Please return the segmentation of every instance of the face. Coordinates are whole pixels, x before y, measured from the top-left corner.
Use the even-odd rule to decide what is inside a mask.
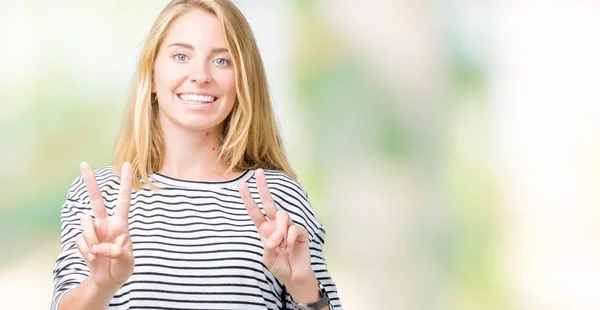
[[[225,118],[230,114],[236,98],[235,85],[235,75],[232,62],[226,48],[226,39],[220,22],[214,14],[198,9],[193,9],[183,14],[173,21],[157,54],[154,67],[153,91],[156,92],[159,108],[159,117],[161,126],[173,126],[183,129],[195,131],[206,130],[219,130]]]

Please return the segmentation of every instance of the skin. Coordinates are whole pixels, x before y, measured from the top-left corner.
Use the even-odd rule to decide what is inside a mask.
[[[165,156],[159,172],[177,178],[193,180],[224,180],[240,174],[235,171],[228,173],[225,164],[217,159],[223,120],[230,114],[235,102],[235,74],[226,46],[226,40],[219,21],[214,15],[200,9],[193,9],[179,17],[173,22],[157,54],[154,68],[153,91],[157,96],[159,108],[159,120],[165,139]],[[134,257],[128,223],[132,186],[132,167],[130,163],[123,164],[117,205],[114,215],[108,217],[92,168],[85,161],[80,167],[96,220],[88,215],[82,216],[81,223],[84,233],[76,237],[76,243],[90,270],[90,277],[66,295],[61,302],[60,309],[106,309],[112,297],[134,272]],[[251,196],[246,183],[239,184],[239,193],[263,243],[264,251],[263,261],[267,267],[285,286],[296,302],[309,303],[317,300],[320,295],[316,276],[311,266],[308,233],[302,226],[294,224],[286,212],[277,208],[270,194],[263,170],[259,168],[256,172],[256,180],[266,218]],[[209,95],[219,99],[201,108],[188,106],[179,96],[182,92]]]
[[[182,15],[173,22],[163,42],[158,51],[154,67],[153,87],[158,100],[159,110],[159,120],[165,143],[165,153],[162,166],[158,172],[178,178],[192,180],[229,179],[240,173],[240,171],[227,172],[225,163],[217,160],[223,122],[231,112],[236,100],[235,73],[227,48],[225,35],[216,16],[202,10],[194,9]],[[180,93],[190,93],[211,95],[219,99],[199,110],[185,104],[179,97]]]

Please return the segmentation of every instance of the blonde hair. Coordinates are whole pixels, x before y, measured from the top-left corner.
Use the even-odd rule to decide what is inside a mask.
[[[247,20],[234,4],[227,0],[172,0],[161,12],[154,23],[145,41],[133,79],[127,105],[126,117],[115,148],[114,157],[114,166],[119,176],[121,167],[124,162],[130,162],[133,167],[133,188],[139,190],[144,182],[155,188],[149,181],[149,175],[160,169],[164,155],[163,137],[158,119],[158,107],[155,96],[152,92],[152,83],[154,62],[158,51],[172,22],[190,9],[199,8],[215,14],[222,24],[235,72],[236,101],[230,115],[224,120],[219,158],[223,160],[230,171],[262,168],[281,170],[296,178],[282,150],[282,144],[273,113],[263,63],[255,40]]]

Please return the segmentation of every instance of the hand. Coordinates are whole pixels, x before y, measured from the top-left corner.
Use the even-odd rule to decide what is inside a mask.
[[[242,199],[251,218],[256,226],[264,248],[263,262],[273,275],[287,286],[295,286],[300,283],[313,282],[316,286],[316,277],[311,265],[308,233],[304,227],[294,224],[285,210],[278,210],[269,191],[263,170],[259,168],[256,172],[256,181],[262,205],[267,217],[262,213],[252,197],[246,183],[242,182],[238,186]]]
[[[130,163],[123,163],[119,193],[116,206],[116,210],[112,216],[108,215],[92,169],[88,163],[83,162],[80,167],[93,211],[95,215],[95,222],[90,215],[81,216],[81,225],[84,232],[76,237],[76,245],[84,258],[90,271],[89,279],[100,288],[117,291],[133,273],[134,259],[131,239],[129,234],[128,217],[130,206],[132,183],[132,167]]]

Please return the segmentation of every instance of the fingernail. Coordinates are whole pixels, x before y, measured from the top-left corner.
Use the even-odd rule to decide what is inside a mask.
[[[97,253],[97,247],[98,246],[94,245],[92,247],[92,253]]]
[[[90,253],[88,254],[88,258],[90,261],[94,259],[94,255]]]

